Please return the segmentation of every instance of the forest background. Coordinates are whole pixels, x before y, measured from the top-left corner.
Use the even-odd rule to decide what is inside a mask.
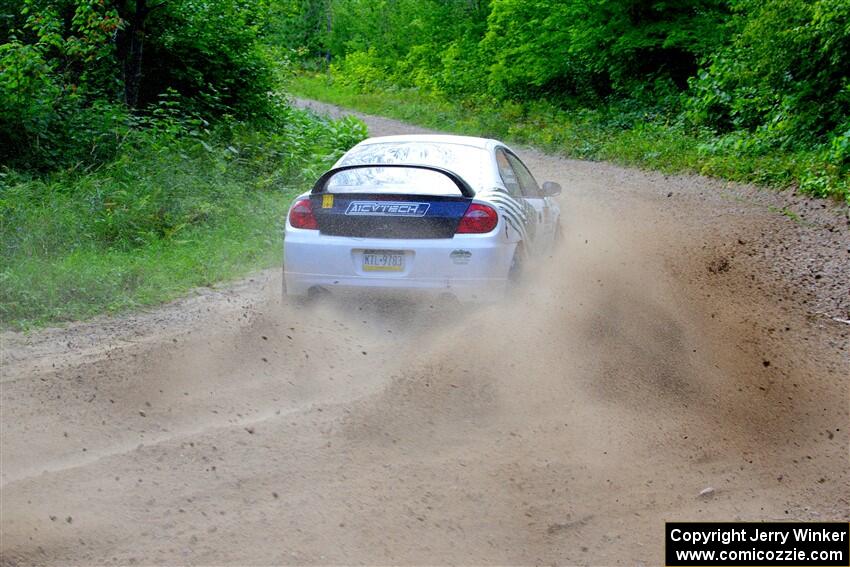
[[[668,171],[686,171],[780,188],[850,204],[850,5],[843,0],[254,0],[0,0],[0,324],[7,328],[25,328],[162,302],[198,286],[210,285],[280,261],[282,225],[290,199],[367,132],[358,119],[329,120],[291,106],[289,94],[325,100],[450,131],[501,138],[584,159],[606,160]]]

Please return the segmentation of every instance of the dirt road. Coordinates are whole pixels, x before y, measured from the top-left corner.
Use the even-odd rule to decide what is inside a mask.
[[[850,519],[848,448],[850,237],[846,217],[828,205],[691,176],[673,177],[519,151],[540,179],[561,182],[566,225],[565,245],[530,281],[522,296],[506,305],[479,309],[391,302],[333,303],[306,310],[280,304],[277,269],[144,313],[3,338],[2,407],[2,564],[58,564],[566,564],[661,564],[664,520]],[[366,117],[373,135],[417,131],[402,123]]]

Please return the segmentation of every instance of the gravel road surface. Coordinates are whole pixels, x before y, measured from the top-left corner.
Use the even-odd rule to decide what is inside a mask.
[[[2,334],[0,545],[2,565],[186,564],[205,565],[343,564],[662,564],[664,520],[850,520],[848,408],[850,404],[850,231],[845,210],[830,204],[689,175],[674,176],[556,157],[518,148],[537,178],[562,183],[565,245],[534,272],[518,297],[503,305],[479,308],[395,301],[333,301],[303,309],[280,301],[280,269],[259,273],[241,282],[203,290],[158,309],[34,332]],[[371,136],[424,131],[403,123],[367,116]],[[322,112],[339,113],[328,105],[299,101]]]

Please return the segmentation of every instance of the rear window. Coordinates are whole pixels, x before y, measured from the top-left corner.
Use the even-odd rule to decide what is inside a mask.
[[[422,142],[386,142],[388,143],[367,144],[355,147],[346,154],[338,165],[354,165],[388,163],[422,164],[445,168],[458,174],[473,188],[480,189],[485,187],[486,169],[489,159],[488,150],[461,144]],[[456,187],[453,192],[457,193]]]
[[[444,174],[426,169],[394,167],[373,166],[344,171],[333,174],[326,182],[325,191],[332,193],[390,193],[428,195],[459,195],[460,191],[453,181]]]

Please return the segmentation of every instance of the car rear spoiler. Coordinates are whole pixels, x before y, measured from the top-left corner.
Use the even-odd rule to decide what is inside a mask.
[[[456,185],[460,192],[464,197],[471,198],[475,196],[475,192],[467,182],[457,174],[447,169],[439,167],[426,165],[400,164],[363,164],[342,166],[330,169],[326,172],[317,180],[312,189],[311,194],[318,194],[325,193],[328,180],[336,174],[345,171],[357,169],[375,168],[377,167],[423,169],[440,173],[446,176]]]

